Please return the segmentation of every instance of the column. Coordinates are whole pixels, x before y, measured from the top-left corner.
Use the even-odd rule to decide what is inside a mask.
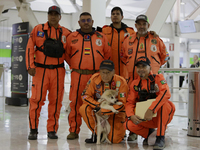
[[[106,11],[105,13],[106,9],[106,0],[83,0],[83,5],[82,12],[87,12],[91,13],[92,17],[94,21],[93,27],[97,28],[95,27],[99,26],[101,27],[105,25],[106,21],[106,15],[105,17]]]

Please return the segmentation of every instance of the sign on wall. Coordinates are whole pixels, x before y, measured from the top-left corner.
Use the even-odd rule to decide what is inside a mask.
[[[12,92],[16,92],[27,93],[28,75],[26,70],[25,57],[26,45],[28,41],[28,35],[26,34],[22,34],[24,35],[14,35],[12,38],[12,49],[11,64],[12,68],[11,73],[11,90]]]
[[[26,69],[25,56],[26,46],[28,41],[29,35],[29,22],[23,22],[21,23],[13,24],[12,29],[13,27],[12,34],[12,43],[11,62],[11,97],[6,97],[6,104],[11,105],[19,106],[24,105],[28,105],[28,100],[27,96],[28,88],[28,73]]]

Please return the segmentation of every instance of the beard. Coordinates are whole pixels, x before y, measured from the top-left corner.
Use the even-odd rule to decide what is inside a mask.
[[[139,29],[138,32],[140,35],[144,35],[147,34],[147,30],[143,29]]]

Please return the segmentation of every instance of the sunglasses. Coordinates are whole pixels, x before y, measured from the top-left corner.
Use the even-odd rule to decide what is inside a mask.
[[[87,19],[81,19],[80,21],[83,23],[88,22],[89,23],[93,20],[89,18]]]

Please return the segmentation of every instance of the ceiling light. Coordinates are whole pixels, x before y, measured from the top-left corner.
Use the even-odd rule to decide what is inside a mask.
[[[10,48],[10,45],[6,45],[7,48]]]
[[[189,52],[194,53],[200,53],[200,49],[191,49],[191,51]]]
[[[179,3],[182,5],[185,5],[185,3],[183,2]]]

